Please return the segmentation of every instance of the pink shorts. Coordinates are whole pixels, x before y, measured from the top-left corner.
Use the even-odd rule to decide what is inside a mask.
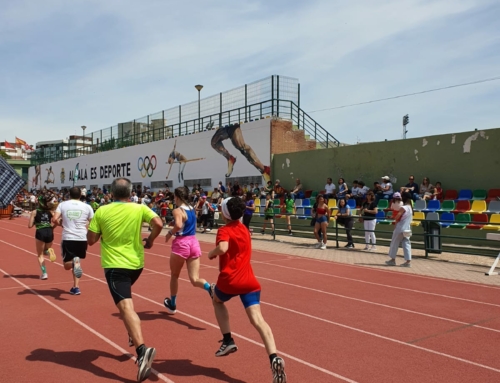
[[[186,260],[192,258],[197,258],[201,256],[201,251],[199,243],[197,239],[194,235],[190,236],[179,236],[174,239],[172,243],[172,253],[178,255]]]

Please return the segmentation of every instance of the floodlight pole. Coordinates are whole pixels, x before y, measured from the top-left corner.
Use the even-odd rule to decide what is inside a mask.
[[[83,153],[85,153],[85,134],[86,126],[81,126],[81,128],[83,132],[82,150]]]
[[[408,114],[404,116],[403,117],[403,139],[406,139],[406,135],[408,131],[407,132],[406,127],[409,123],[409,116]]]
[[[201,127],[200,120],[201,116],[200,101],[200,97],[201,91],[203,87],[203,85],[195,85],[195,87],[198,91],[198,119],[199,131],[201,131]]]

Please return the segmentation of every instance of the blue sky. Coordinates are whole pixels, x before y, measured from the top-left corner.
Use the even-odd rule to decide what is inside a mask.
[[[184,2],[161,0],[130,1],[58,0],[3,0],[0,21],[0,139],[13,141],[15,135],[33,144],[38,141],[63,138],[81,132],[80,125],[86,125],[88,133],[197,99],[196,83],[204,84],[202,95],[209,96],[275,74],[299,78],[301,85],[301,106],[342,142],[350,143],[398,139],[402,136],[401,120],[403,115],[410,114],[409,137],[500,127],[500,81],[493,82],[344,109],[312,112],[316,110],[493,77],[500,76],[500,2],[493,0],[361,0],[357,1],[311,0],[306,2],[274,1],[195,0]]]

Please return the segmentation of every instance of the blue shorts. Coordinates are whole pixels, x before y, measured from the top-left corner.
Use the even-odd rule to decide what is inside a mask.
[[[253,305],[260,304],[260,296],[261,290],[244,294],[227,294],[219,290],[217,286],[215,286],[214,292],[218,299],[223,302],[227,302],[232,298],[239,295],[245,309]]]
[[[316,219],[316,223],[320,224],[326,222],[328,222],[328,217],[325,215],[323,215],[317,218]]]

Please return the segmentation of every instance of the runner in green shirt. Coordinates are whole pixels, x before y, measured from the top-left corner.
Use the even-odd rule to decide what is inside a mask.
[[[132,187],[131,181],[123,177],[113,180],[111,187],[114,203],[100,207],[96,212],[91,222],[87,236],[88,243],[90,247],[101,239],[101,264],[105,271],[105,276],[113,299],[129,332],[129,346],[136,346],[138,369],[137,381],[141,382],[149,377],[153,360],[156,353],[155,348],[145,346],[143,339],[140,320],[134,309],[132,298],[131,286],[137,281],[144,267],[144,248],[148,249],[152,247],[155,239],[160,233],[163,227],[161,219],[147,206],[142,204],[127,203],[131,195]],[[148,238],[142,239],[142,223],[151,224],[152,230]]]
[[[295,203],[293,199],[289,193],[286,193],[286,197],[285,198],[283,207],[285,208],[287,223],[287,227],[289,231],[289,235],[291,236],[293,235],[292,231],[291,220],[292,215],[295,214]]]

